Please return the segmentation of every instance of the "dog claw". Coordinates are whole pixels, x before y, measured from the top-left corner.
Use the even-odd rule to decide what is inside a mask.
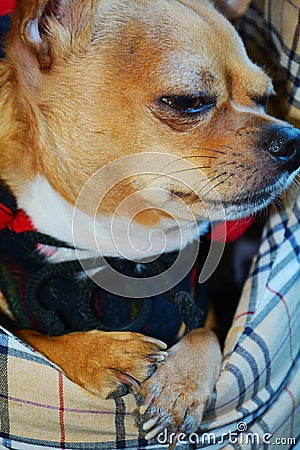
[[[167,349],[167,343],[166,345],[163,341],[147,336],[145,336],[141,339],[144,341],[148,343],[154,344],[155,345],[159,348],[163,350]]]
[[[160,419],[160,416],[159,415],[149,420],[143,424],[143,430],[146,431],[147,431],[154,427],[153,426],[157,424],[157,423]]]
[[[143,405],[141,406],[139,411],[141,415],[144,415],[147,410],[149,406],[145,405]]]
[[[168,355],[168,353],[163,351],[159,352],[161,353],[153,354],[149,355],[148,358],[151,362],[160,362],[165,361],[165,360]]]
[[[118,373],[117,377],[119,380],[122,383],[130,386],[136,394],[140,392],[141,391],[141,387],[140,385],[134,378],[127,374],[121,372],[119,373]]]
[[[150,440],[157,436],[158,434],[164,430],[165,426],[165,425],[162,424],[153,429],[148,433],[146,434],[145,438],[146,440]]]
[[[191,415],[188,415],[178,429],[178,433],[182,433],[189,434],[194,431],[197,427],[197,422],[196,418]]]
[[[141,404],[139,411],[141,415],[144,415],[148,409],[151,405],[154,399],[154,396],[147,396],[145,400],[145,402],[142,406]]]

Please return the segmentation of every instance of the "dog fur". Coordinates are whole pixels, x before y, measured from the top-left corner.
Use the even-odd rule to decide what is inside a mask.
[[[262,105],[273,89],[269,77],[248,59],[242,43],[233,27],[211,2],[204,0],[18,0],[7,42],[7,55],[0,68],[1,104],[0,138],[1,178],[13,192],[20,208],[25,210],[37,230],[72,244],[72,211],[83,187],[94,173],[118,158],[145,152],[171,155],[198,165],[208,178],[215,180],[214,187],[223,203],[227,219],[242,218],[266,206],[292,182],[299,165],[299,134],[294,128],[267,115]],[[33,330],[21,330],[19,336],[58,365],[70,379],[102,398],[107,398],[125,382],[137,391],[140,385],[146,401],[141,411],[154,419],[146,425],[149,439],[167,426],[170,431],[194,431],[200,424],[203,412],[209,401],[220,370],[221,354],[217,338],[209,328],[192,331],[166,353],[164,343],[137,333],[92,331],[73,333],[58,337],[45,336]],[[190,189],[165,177],[153,179],[141,174],[121,182],[109,192],[97,217],[99,233],[104,233],[117,205],[146,184],[153,189],[150,197],[138,196],[142,211],[134,220],[136,238],[143,242],[152,230],[159,227],[167,234],[173,230],[172,216],[178,215],[182,224],[190,222],[184,211],[178,212],[173,196],[180,196],[201,224],[208,220],[203,204]],[[80,205],[81,215],[93,218],[101,186],[97,180]],[[197,113],[181,112],[175,97],[192,97],[208,106]],[[243,13],[248,1],[221,1],[218,5],[231,19]],[[197,186],[199,173],[195,170],[186,174],[187,186]],[[186,243],[197,239],[196,230],[191,228]],[[179,245],[175,236],[167,250],[179,249]],[[108,244],[103,251],[108,256],[114,255],[114,248]],[[82,243],[93,255],[95,250],[84,239]],[[160,188],[170,193],[163,199],[159,193]],[[119,219],[120,233],[125,222],[122,215]],[[149,379],[153,363],[159,367]],[[167,213],[160,208],[162,203],[168,204]],[[3,298],[2,310],[10,314]]]

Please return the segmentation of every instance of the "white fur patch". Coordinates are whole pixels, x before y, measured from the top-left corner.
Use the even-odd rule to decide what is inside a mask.
[[[49,235],[77,248],[82,249],[79,256],[92,257],[99,256],[99,251],[104,256],[114,256],[139,261],[166,252],[182,249],[207,231],[208,224],[197,225],[193,223],[176,226],[175,222],[170,219],[163,219],[159,227],[152,229],[129,221],[125,218],[119,217],[114,220],[112,232],[111,217],[102,217],[95,220],[84,212],[77,210],[74,217],[74,207],[70,204],[52,188],[46,179],[38,175],[35,180],[30,183],[18,199],[19,207],[23,209],[31,219],[34,226],[39,232]],[[53,261],[57,261],[74,259],[74,251],[70,249],[60,249],[49,258]]]

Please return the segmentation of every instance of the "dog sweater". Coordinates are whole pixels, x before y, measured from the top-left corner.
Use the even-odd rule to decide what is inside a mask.
[[[132,299],[115,295],[101,288],[87,276],[82,276],[82,267],[78,260],[54,263],[48,261],[48,252],[60,247],[71,248],[68,245],[35,230],[29,218],[24,211],[17,208],[16,201],[11,192],[2,184],[0,188],[0,289],[15,319],[12,325],[13,329],[31,329],[52,335],[60,335],[70,332],[96,329],[110,331],[137,331],[163,340],[170,345],[173,343],[183,319],[190,329],[203,325],[204,315],[200,306],[200,298],[196,301],[188,294],[196,284],[197,276],[197,266],[172,291],[149,298],[141,299]],[[115,258],[106,259],[114,269],[128,276],[139,277],[149,277],[157,274],[157,270],[165,270],[173,263],[177,256],[177,252],[163,255],[154,263],[140,264],[138,268],[136,263]]]

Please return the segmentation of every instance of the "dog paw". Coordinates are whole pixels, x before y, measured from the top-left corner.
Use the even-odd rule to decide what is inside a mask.
[[[97,343],[97,332],[92,332],[92,339],[93,343],[89,343],[89,348],[93,348],[86,361],[86,366],[88,370],[82,371],[80,377],[77,381],[88,390],[102,397],[111,398],[127,394],[130,390],[136,393],[141,390],[140,384],[148,379],[155,371],[158,366],[164,361],[168,354],[163,351],[168,346],[159,340],[136,333],[126,332],[119,333],[115,332],[106,333],[104,344],[102,336]]]
[[[136,393],[141,390],[140,384],[148,379],[167,356],[165,350],[167,346],[162,341],[133,332],[110,332],[94,331],[79,333],[72,333],[57,337],[46,336],[35,332],[26,330],[18,333],[19,336],[46,356],[60,367],[68,378],[94,394],[103,398],[110,398],[127,394],[130,390]]]
[[[204,410],[211,398],[211,392],[208,385],[204,383],[202,385],[191,375],[178,370],[177,364],[172,361],[172,354],[167,363],[157,369],[156,373],[147,381],[143,385],[143,394],[146,395],[144,404],[140,408],[140,414],[145,415],[145,421],[143,425],[143,429],[146,433],[146,439],[150,440],[167,428],[168,434],[181,432],[188,434],[194,432],[200,424]]]
[[[147,381],[143,383],[142,394],[145,399],[144,403],[140,408],[140,415],[142,415],[143,429],[146,433],[146,439],[150,440],[166,429],[168,435],[182,433],[189,434],[197,430],[201,422],[204,411],[210,401],[212,392],[219,373],[221,362],[221,353],[215,336],[207,330],[195,330],[170,350],[168,358]],[[195,345],[199,339],[199,346]]]

